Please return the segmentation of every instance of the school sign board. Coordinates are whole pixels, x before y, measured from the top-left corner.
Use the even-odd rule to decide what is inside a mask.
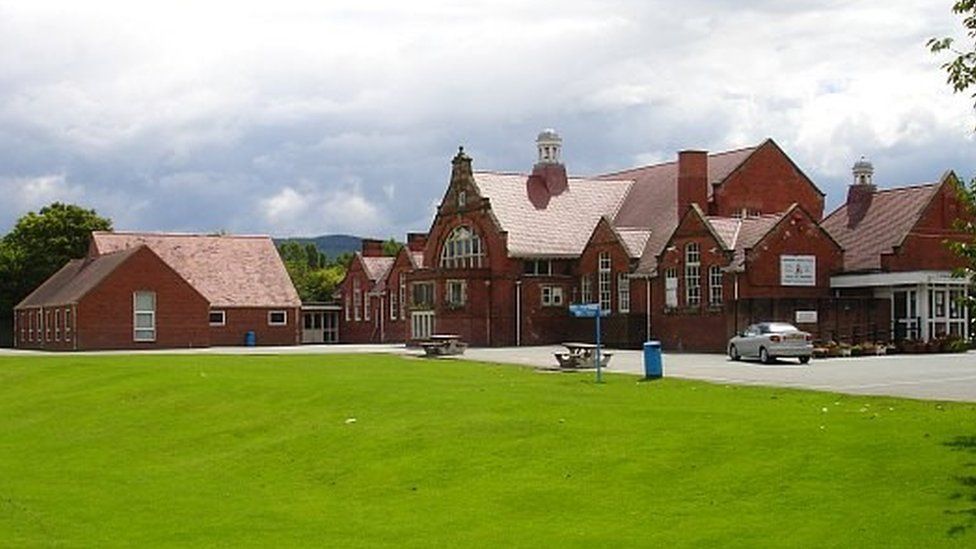
[[[782,286],[816,286],[816,256],[810,255],[780,255],[780,270],[781,280],[780,282]]]

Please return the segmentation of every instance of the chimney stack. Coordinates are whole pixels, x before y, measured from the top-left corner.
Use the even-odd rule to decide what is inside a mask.
[[[546,129],[538,134],[536,142],[537,146],[538,158],[530,177],[531,181],[541,182],[550,196],[558,195],[567,189],[568,178],[565,166],[561,161],[561,152],[562,138],[552,129]]]
[[[363,257],[383,257],[383,241],[376,239],[366,239],[364,238],[361,243],[361,253]]]
[[[427,233],[407,233],[407,248],[413,252],[423,252],[427,242]]]
[[[691,150],[685,150],[678,153],[677,216],[680,220],[692,203],[696,203],[703,211],[707,211],[708,160],[707,151]]]
[[[862,156],[854,165],[852,169],[854,181],[849,187],[846,204],[848,220],[848,227],[852,228],[857,226],[866,214],[871,205],[876,188],[873,182],[873,165]]]

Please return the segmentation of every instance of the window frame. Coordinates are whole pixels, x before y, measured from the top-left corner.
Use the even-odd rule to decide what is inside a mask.
[[[439,257],[439,267],[447,269],[483,268],[487,255],[483,241],[477,231],[469,225],[459,225],[452,229],[441,245]]]
[[[287,317],[288,319],[287,310],[268,310],[268,326],[273,326],[277,327],[282,326],[287,326],[288,324]],[[272,317],[277,314],[281,314],[283,320],[280,322],[274,322]]]
[[[601,311],[605,311],[612,312],[612,261],[609,252],[605,251],[599,254],[598,261],[598,300]]]
[[[209,326],[226,326],[226,311],[222,309],[211,309],[208,314],[208,322]],[[220,315],[220,322],[214,322],[213,317],[216,313]]]
[[[718,306],[722,305],[724,300],[723,291],[723,274],[720,265],[711,265],[708,269],[709,291],[709,306]]]
[[[158,333],[157,320],[157,313],[158,305],[156,292],[145,290],[138,290],[133,292],[133,341],[141,343],[151,343],[156,341]],[[139,295],[149,295],[152,299],[152,309],[139,309]],[[150,326],[139,326],[139,321],[140,315],[147,315],[150,320]],[[150,336],[140,336],[140,332],[144,333],[151,332]]]
[[[564,288],[559,285],[542,285],[540,288],[540,301],[542,307],[562,307],[565,302],[565,295]]]
[[[460,308],[466,306],[467,302],[467,280],[463,279],[447,279],[445,282],[445,305],[452,308]],[[452,295],[456,289],[458,292],[458,296]]]
[[[630,279],[628,273],[619,271],[617,279],[617,289],[618,311],[621,313],[630,313],[630,301],[631,297],[630,286]]]
[[[697,242],[688,242],[685,247],[685,304],[689,307],[697,307],[701,305],[701,258],[700,247]]]
[[[665,286],[665,307],[669,309],[676,309],[679,305],[679,280],[677,270],[675,267],[670,267],[665,270],[664,284]]]

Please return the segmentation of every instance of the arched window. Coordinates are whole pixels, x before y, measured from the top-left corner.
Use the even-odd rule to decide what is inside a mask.
[[[483,266],[483,260],[485,255],[480,237],[468,227],[460,226],[453,230],[443,244],[441,255],[441,268],[479,268]]]

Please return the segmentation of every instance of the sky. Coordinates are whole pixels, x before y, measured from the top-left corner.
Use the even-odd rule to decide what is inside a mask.
[[[950,0],[690,0],[436,1],[386,2],[360,1],[62,2],[0,0],[0,233],[7,232],[21,215],[55,201],[77,203],[112,219],[116,229],[305,236],[338,233],[384,238],[427,229],[450,178],[450,160],[462,144],[478,170],[530,171],[536,157],[534,138],[544,128],[555,128],[563,138],[562,159],[572,175],[590,175],[674,159],[681,149],[730,150],[774,139],[825,194],[828,212],[844,201],[852,164],[863,154],[874,163],[878,187],[932,182],[950,168],[966,179],[976,176],[976,117],[970,97],[950,92],[939,58],[924,47],[930,37],[963,36]]]

